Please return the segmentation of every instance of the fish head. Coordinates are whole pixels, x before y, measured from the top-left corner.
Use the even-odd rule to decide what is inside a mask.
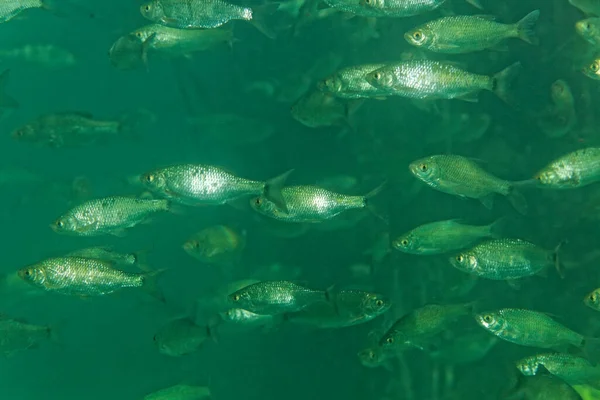
[[[333,75],[317,83],[317,88],[324,92],[336,93],[342,91],[344,85],[338,75]]]
[[[143,185],[150,190],[158,191],[166,187],[166,181],[165,177],[163,173],[159,171],[153,171],[144,174],[140,176],[140,180]]]
[[[586,18],[588,19],[581,20],[576,23],[575,26],[576,31],[585,39],[593,38],[598,35],[599,31],[600,31],[598,21],[597,23],[597,18]]]
[[[571,102],[572,96],[571,90],[570,90],[569,86],[566,81],[559,79],[554,82],[551,86],[551,96],[554,102],[563,103],[567,102]]]
[[[410,234],[406,234],[399,237],[392,241],[392,247],[397,250],[408,253],[411,253],[418,250],[419,244],[417,238]]]
[[[250,302],[251,298],[250,293],[243,289],[237,291],[233,293],[228,296],[228,301],[232,304],[236,305],[237,306]]]
[[[593,79],[600,80],[600,58],[598,58],[594,60],[589,64],[583,68],[583,73],[587,76]]]
[[[450,258],[450,261],[453,266],[458,269],[465,272],[473,272],[477,270],[478,266],[477,258],[472,254],[466,253],[468,252],[464,252],[456,255]]]
[[[365,75],[366,81],[371,85],[377,88],[382,88],[380,89],[388,88],[393,86],[394,78],[393,71],[389,70],[384,67],[373,71]]]
[[[27,142],[34,142],[37,137],[35,126],[29,124],[21,127],[13,131],[11,135],[13,139],[20,141]]]
[[[384,8],[385,6],[385,0],[360,0],[360,4],[362,7],[369,8]]]
[[[412,174],[419,179],[425,182],[431,182],[435,180],[438,175],[439,168],[437,164],[434,159],[430,157],[417,160],[409,164],[409,169]]]
[[[475,315],[475,318],[478,324],[490,332],[495,333],[495,334],[503,331],[506,327],[506,322],[499,313],[491,312],[486,312]]]
[[[68,233],[72,232],[77,231],[78,226],[77,219],[73,216],[62,216],[57,219],[50,225],[51,229],[58,233]]]
[[[38,286],[42,286],[46,280],[45,270],[42,268],[34,266],[30,266],[22,269],[18,271],[18,276],[25,281]]]
[[[417,47],[421,47],[428,44],[432,44],[434,38],[433,33],[431,30],[425,27],[419,27],[405,33],[404,36],[405,40],[410,44]]]
[[[525,376],[533,376],[537,374],[540,365],[534,357],[528,357],[517,362],[516,365],[517,369]]]
[[[587,306],[596,310],[600,310],[600,290],[596,289],[585,296],[584,300],[584,304]]]
[[[387,298],[379,294],[369,293],[365,297],[362,302],[364,312],[369,315],[379,315],[383,313],[388,310],[391,306],[391,301]]]
[[[143,16],[148,19],[152,21],[157,21],[161,19],[164,15],[164,13],[161,1],[157,0],[153,0],[144,4],[140,6],[140,11]]]
[[[283,214],[283,211],[278,208],[274,203],[263,196],[258,196],[251,199],[250,202],[251,207],[258,212],[264,215],[270,216],[276,218]]]
[[[382,348],[378,346],[373,346],[375,347],[370,347],[362,350],[357,353],[358,358],[363,365],[370,368],[374,368],[380,366],[385,359],[385,354]]]

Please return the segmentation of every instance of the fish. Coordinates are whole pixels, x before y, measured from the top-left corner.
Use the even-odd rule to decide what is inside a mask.
[[[317,83],[317,89],[326,93],[330,93],[336,97],[344,99],[357,99],[382,96],[386,94],[385,90],[381,90],[371,85],[366,79],[366,75],[371,72],[385,66],[382,62],[375,64],[369,64],[353,66],[344,68],[325,78]]]
[[[370,321],[386,312],[391,306],[391,301],[383,295],[357,290],[339,290],[341,291],[329,293],[329,300],[314,303],[309,305],[300,311],[289,313],[285,315],[285,320],[297,324],[312,326],[323,329],[326,328],[341,328],[361,324]]]
[[[140,112],[127,113],[118,119],[112,120],[96,120],[92,114],[84,112],[64,112],[43,115],[16,129],[12,133],[12,138],[20,142],[30,143],[45,147],[58,148],[75,148],[103,142],[118,137],[132,137],[139,123],[150,116],[141,110]]]
[[[141,223],[146,222],[156,213],[172,211],[169,201],[162,199],[155,200],[151,199],[141,199],[129,197],[112,196],[104,198],[89,200],[69,210],[51,224],[51,228],[57,233],[78,236],[95,236],[108,235],[123,236],[126,229],[131,228]]]
[[[232,20],[241,20],[250,21],[253,17],[253,10],[247,7],[243,7],[229,3],[223,0],[152,0],[141,5],[140,9],[142,16],[153,22],[162,24],[166,26],[181,29],[212,28],[216,28]]]
[[[521,65],[518,61],[493,76],[474,74],[459,68],[449,62],[426,60],[410,60],[397,63],[391,63],[367,74],[366,79],[368,83],[391,96],[398,96],[416,99],[458,99],[473,102],[478,102],[478,93],[483,90],[491,91],[504,101],[509,102],[508,94],[510,85],[521,69]]]
[[[38,8],[49,8],[45,1],[46,0],[3,0],[0,4],[0,23],[4,23],[10,21],[22,12],[29,9]]]
[[[360,0],[360,5],[367,9],[371,9],[379,17],[392,17],[396,18],[401,17],[408,17],[417,15],[432,11],[438,8],[444,4],[446,0]]]
[[[126,288],[141,288],[161,300],[162,296],[157,289],[156,281],[162,270],[140,273],[133,273],[119,270],[114,268],[114,263],[102,260],[79,257],[56,257],[46,259],[32,265],[23,268],[18,271],[19,277],[30,284],[45,291],[64,295],[86,297],[107,295]]]
[[[582,72],[588,77],[595,80],[600,80],[600,58],[596,58],[586,66],[583,68]]]
[[[556,159],[551,162],[534,175],[534,179],[540,188],[544,188],[560,190],[564,190],[580,188],[594,183],[600,181],[600,148],[596,147],[588,147],[571,152]]]
[[[52,44],[28,44],[23,47],[0,49],[0,59],[7,60],[23,61],[29,63],[45,67],[51,69],[61,69],[71,67],[77,64],[77,58],[74,54],[67,50]]]
[[[146,43],[137,36],[133,34],[127,34],[118,38],[112,45],[108,53],[109,58],[112,66],[120,70],[125,71],[135,70],[147,65],[147,47],[150,43]]]
[[[575,25],[575,29],[580,36],[588,42],[593,45],[600,45],[600,18],[596,17],[592,18],[589,18],[578,21]]]
[[[370,200],[382,190],[383,186],[380,186],[364,196],[354,196],[346,195],[334,192],[315,186],[309,185],[303,186],[291,186],[283,188],[281,192],[285,203],[287,207],[287,211],[282,209],[276,204],[264,196],[253,197],[250,202],[253,209],[262,214],[281,221],[299,223],[319,223],[333,218],[346,211],[357,209],[362,209],[370,207]]]
[[[230,304],[237,308],[241,308],[258,314],[269,315],[274,315],[289,312],[299,311],[315,302],[324,301],[329,301],[329,294],[325,291],[315,290],[304,287],[289,281],[262,281],[245,287],[230,294],[228,297]]]
[[[352,127],[350,118],[354,113],[363,103],[362,101],[349,101],[338,98],[330,93],[317,90],[311,90],[302,96],[291,106],[290,111],[293,118],[309,128],[316,128],[337,126]]]
[[[216,225],[204,229],[190,237],[184,244],[183,247],[187,254],[204,263],[211,264],[230,264],[238,260],[245,246],[245,235],[232,228],[222,225]]]
[[[256,181],[243,178],[234,175],[217,166],[201,164],[179,164],[148,172],[140,176],[140,180],[147,189],[177,203],[193,206],[208,205],[218,205],[225,204],[245,196],[262,194],[280,207],[286,209],[286,205],[281,190],[288,176],[293,170],[288,171],[268,181]]]
[[[394,354],[390,352],[386,352],[384,348],[380,346],[376,345],[364,349],[358,352],[357,355],[362,365],[369,368],[386,367],[388,360],[394,357]]]
[[[436,190],[457,196],[468,198],[478,199],[486,208],[492,209],[494,193],[506,196],[515,209],[522,214],[527,214],[527,202],[521,193],[517,191],[513,183],[496,177],[485,171],[475,162],[465,157],[454,155],[435,155],[413,161],[408,168],[414,176]]]
[[[585,358],[570,354],[556,353],[547,353],[543,354],[539,354],[527,357],[518,361],[516,364],[517,369],[525,376],[534,376],[540,373],[549,373],[561,379],[571,385],[586,384],[600,388],[600,367],[592,365],[592,363]]]
[[[210,389],[204,386],[195,386],[184,384],[180,384],[162,389],[144,396],[143,400],[210,400],[212,397]]]
[[[178,357],[198,351],[204,342],[212,336],[211,325],[199,326],[191,319],[186,317],[170,321],[159,329],[153,338],[153,340],[161,354],[167,355],[173,357]]]
[[[37,347],[43,342],[54,337],[54,330],[49,326],[44,326],[34,325],[22,320],[14,319],[4,315],[0,315],[0,354],[6,357],[12,356],[16,353]]]
[[[577,123],[577,116],[575,108],[575,100],[572,92],[567,82],[560,79],[554,82],[551,86],[551,97],[552,103],[540,116],[538,122],[538,126],[548,137],[553,138],[563,137],[571,131]]]
[[[515,387],[502,399],[506,400],[583,400],[576,390],[562,380],[552,375],[538,375],[528,377],[520,376]]]
[[[395,349],[402,350],[413,347],[414,348],[423,349],[425,344],[434,336],[444,331],[448,324],[463,316],[469,315],[473,312],[474,303],[467,303],[465,304],[446,304],[442,305],[434,304],[429,304],[414,310],[406,314],[396,321],[382,337],[379,341],[379,345],[387,350]]]
[[[450,262],[455,268],[482,278],[494,280],[505,280],[509,281],[541,273],[545,269],[556,265],[556,252],[547,250],[524,240],[512,238],[502,238],[484,242],[468,250],[463,251],[449,258]]]
[[[141,253],[120,253],[105,247],[90,247],[71,251],[65,255],[69,257],[80,257],[85,258],[98,259],[114,263],[116,265],[135,265],[140,263]]]
[[[275,324],[283,322],[283,318],[277,318],[277,316],[259,314],[240,308],[232,308],[220,313],[221,319],[225,322],[248,329],[248,328],[263,327],[270,327],[275,325]]]
[[[535,347],[560,351],[566,347],[572,346],[576,348],[584,349],[593,341],[555,321],[549,316],[543,313],[525,309],[504,308],[499,310],[481,313],[475,315],[476,322],[487,331],[503,340],[523,346]]]
[[[600,288],[598,288],[589,293],[584,297],[583,301],[585,305],[597,311],[600,311]]]
[[[392,247],[397,250],[411,254],[424,255],[443,254],[451,251],[463,249],[472,245],[484,238],[493,237],[497,235],[504,220],[501,219],[491,224],[483,226],[468,225],[460,223],[458,220],[452,220],[438,221],[422,225],[412,230],[401,235],[392,241]]]
[[[483,15],[467,16],[448,16],[425,23],[405,33],[404,37],[409,44],[418,47],[422,47],[434,52],[450,54],[457,54],[473,52],[498,47],[503,40],[510,38],[519,38],[528,43],[536,45],[539,41],[535,32],[535,27],[540,14],[540,10],[534,10],[517,23],[513,24],[502,24],[495,21],[495,17]]]

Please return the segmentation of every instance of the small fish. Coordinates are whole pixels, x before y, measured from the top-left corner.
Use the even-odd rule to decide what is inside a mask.
[[[210,400],[212,396],[209,388],[204,386],[194,386],[183,384],[178,384],[152,393],[144,396],[143,400]]]
[[[287,207],[287,211],[281,209],[273,202],[263,196],[256,197],[251,200],[251,206],[257,211],[262,214],[275,219],[288,222],[301,223],[318,223],[332,218],[346,211],[357,209],[363,209],[369,207],[370,200],[381,191],[382,185],[368,194],[363,196],[351,196],[333,192],[316,186],[308,186],[291,186],[283,188],[281,192],[285,203]]]
[[[86,146],[118,137],[132,136],[138,124],[149,115],[141,111],[137,113],[125,114],[119,119],[111,120],[97,120],[91,114],[82,112],[69,112],[44,115],[18,128],[12,132],[12,138],[20,142],[31,143],[47,147],[57,148]]]
[[[594,290],[585,296],[583,301],[585,305],[597,311],[600,311],[600,288]]]
[[[18,271],[19,276],[25,281],[34,286],[49,292],[73,296],[97,296],[106,295],[122,289],[140,287],[160,299],[161,295],[157,292],[156,279],[161,271],[156,271],[145,273],[130,273],[113,268],[114,263],[102,260],[78,257],[58,257],[47,259]]]
[[[502,399],[506,400],[583,400],[576,390],[562,380],[552,375],[541,375],[539,374],[531,377],[519,376],[516,386]]]
[[[123,236],[125,229],[133,227],[150,219],[154,214],[172,210],[168,200],[149,200],[126,197],[113,196],[84,202],[68,211],[51,224],[51,228],[58,233],[79,236],[92,236],[109,235]]]
[[[563,380],[571,385],[584,384],[589,384],[600,389],[600,367],[592,365],[587,359],[570,354],[556,353],[549,353],[545,354],[539,354],[522,359],[516,363],[517,368],[524,376],[534,376],[541,372],[542,374],[547,372]]]
[[[477,245],[450,258],[450,263],[457,269],[483,278],[495,280],[513,280],[537,274],[549,267],[556,266],[556,253],[545,249],[521,239],[503,238],[488,241]]]
[[[553,189],[571,189],[580,188],[591,184],[600,181],[600,148],[591,147],[574,151],[558,158],[550,163],[539,171],[534,177],[539,187]]]
[[[209,325],[205,326],[199,326],[189,318],[180,318],[169,322],[159,329],[157,333],[154,335],[153,339],[158,348],[160,353],[174,357],[178,357],[198,351],[201,346],[207,339],[211,337],[211,328]]]
[[[431,337],[443,332],[449,323],[463,316],[471,314],[473,309],[473,303],[455,304],[439,305],[433,304],[427,305],[412,311],[397,320],[379,341],[379,345],[386,349],[396,349],[401,350],[412,347],[422,349],[423,347]]]
[[[43,326],[33,325],[26,322],[13,319],[0,314],[0,354],[8,357],[15,353],[37,347],[42,342],[52,337],[53,333],[52,329],[47,326]]]
[[[243,20],[250,21],[253,17],[253,12],[251,8],[243,7],[232,4],[222,0],[153,0],[142,5],[140,9],[142,15],[151,21],[170,27],[182,29],[199,28],[216,28],[232,20]]]
[[[353,66],[342,69],[336,72],[330,76],[324,79],[317,84],[317,88],[323,92],[330,93],[336,97],[346,99],[353,99],[375,97],[387,94],[384,90],[380,90],[368,83],[366,79],[366,75],[371,72],[385,66],[385,64],[370,64]]]
[[[588,77],[595,80],[600,80],[600,58],[595,58],[594,60],[585,67],[584,67],[582,72]]]
[[[43,45],[35,45],[29,44],[22,47],[6,49],[0,49],[0,59],[8,60],[22,61],[52,69],[58,69],[67,68],[75,65],[78,62],[76,56],[67,50],[51,44]]]
[[[538,121],[538,125],[547,136],[553,138],[562,137],[569,133],[577,123],[577,117],[575,107],[575,100],[572,92],[567,82],[559,79],[554,82],[551,86],[551,95],[552,105],[547,108],[540,116]]]
[[[204,263],[211,264],[229,264],[238,260],[245,245],[245,235],[240,233],[229,227],[221,225],[217,225],[206,228],[195,234],[184,243],[183,247],[186,253]]]
[[[394,354],[391,352],[387,352],[383,347],[376,345],[364,349],[358,352],[357,355],[362,365],[369,368],[375,368],[383,366],[386,367],[389,359],[394,357]]]
[[[281,189],[292,170],[265,182],[246,179],[234,175],[216,166],[200,164],[180,164],[151,171],[140,176],[140,181],[150,190],[171,200],[182,204],[194,206],[205,205],[218,205],[227,203],[245,196],[254,195],[263,195],[284,209],[286,208],[285,202],[281,193]]]
[[[350,121],[351,115],[362,105],[362,101],[355,101],[353,102],[337,98],[333,94],[316,90],[307,93],[299,98],[291,107],[291,113],[292,117],[306,126],[312,128],[339,126],[351,126]]]
[[[484,238],[495,236],[504,220],[501,219],[489,225],[482,226],[478,226],[462,224],[456,220],[439,221],[422,225],[400,236],[392,241],[393,248],[406,253],[422,255],[441,254],[456,250],[460,250],[473,245]]]
[[[495,22],[493,16],[449,16],[428,22],[406,33],[404,37],[408,43],[417,47],[423,47],[438,53],[456,54],[480,51],[497,46],[504,40],[508,38],[519,38],[531,44],[537,44],[538,40],[534,29],[540,14],[539,10],[535,10],[515,24],[503,24]]]
[[[366,75],[367,82],[389,95],[418,99],[459,99],[471,102],[478,102],[478,93],[482,90],[491,91],[504,101],[508,101],[508,89],[511,83],[521,69],[521,64],[517,62],[493,76],[481,75],[471,73],[446,62],[426,60],[410,60],[397,63],[392,63],[371,72]]]
[[[462,197],[479,199],[486,208],[491,209],[493,204],[493,194],[498,194],[506,196],[516,210],[523,214],[527,213],[527,203],[523,196],[517,191],[512,183],[494,176],[485,171],[475,162],[465,157],[454,155],[435,155],[414,161],[408,166],[413,175],[433,188],[446,193]]]
[[[578,21],[575,25],[576,30],[579,35],[591,44],[594,45],[600,45],[600,18],[596,17],[594,18],[589,18],[582,20]]]
[[[138,37],[132,34],[128,34],[118,38],[111,47],[108,54],[111,64],[116,68],[123,71],[130,70],[134,70],[143,67],[146,63],[147,51],[145,43]]]
[[[371,320],[386,312],[391,306],[391,301],[383,295],[357,290],[342,290],[335,293],[330,293],[328,302],[320,302],[314,303],[297,312],[291,313],[285,315],[285,320],[295,323],[305,325],[314,326],[318,328],[339,328],[357,325]]]
[[[140,263],[140,254],[134,253],[120,253],[105,247],[90,247],[69,252],[66,256],[71,257],[78,257],[96,259],[102,260],[114,263],[116,265],[135,265]]]
[[[327,292],[307,288],[288,281],[262,281],[245,287],[233,293],[228,296],[230,303],[236,307],[260,314],[273,315],[302,310],[304,308],[316,302],[322,301],[329,302],[329,296]]]
[[[544,313],[523,309],[514,309],[506,308],[495,311],[476,314],[475,319],[478,324],[491,333],[503,340],[520,345],[525,346],[560,350],[570,346],[581,348],[587,347],[590,342],[582,335],[569,329],[556,321]]]
[[[37,8],[48,8],[48,6],[45,2],[45,0],[3,0],[0,3],[0,23],[8,22],[22,12],[28,9]]]

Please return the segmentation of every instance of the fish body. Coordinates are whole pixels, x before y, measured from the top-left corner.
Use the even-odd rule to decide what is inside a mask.
[[[232,20],[244,20],[248,21],[252,20],[252,9],[246,7],[242,7],[220,0],[153,0],[142,5],[140,9],[143,16],[151,21],[170,27],[182,29],[199,28],[216,28]]]
[[[131,273],[113,268],[113,263],[102,260],[78,257],[59,257],[44,260],[38,263],[19,270],[19,276],[27,282],[46,291],[73,296],[99,296],[109,294],[125,288],[141,287],[145,285],[149,274]]]
[[[42,0],[3,0],[0,4],[0,23],[8,22],[22,12],[28,9],[35,8],[42,8],[46,7]]]
[[[348,99],[353,99],[375,97],[386,94],[385,90],[380,90],[370,84],[366,79],[367,74],[377,69],[384,67],[385,64],[380,63],[378,64],[373,64],[359,65],[345,68],[338,71],[318,83],[317,88],[321,91],[331,94],[339,98]]]
[[[322,328],[339,328],[356,325],[367,322],[386,312],[391,306],[390,300],[381,295],[358,290],[342,290],[338,292],[330,294],[330,301],[326,302],[325,301],[314,303],[310,305],[298,312],[286,314],[285,319],[290,322]]]
[[[208,387],[200,386],[194,386],[183,384],[179,384],[155,392],[147,395],[142,400],[208,400],[212,398],[211,393]]]
[[[540,187],[552,189],[571,189],[583,187],[591,184],[600,181],[600,148],[589,147],[569,153],[553,161],[536,174],[534,177]]]
[[[544,269],[555,265],[555,254],[534,244],[520,239],[503,238],[488,241],[480,244],[468,250],[463,251],[450,258],[450,263],[458,269],[486,279],[499,280],[512,280],[534,275],[539,273]]]
[[[408,166],[414,176],[436,190],[457,196],[478,199],[488,208],[492,208],[493,194],[499,194],[507,197],[516,209],[522,213],[526,212],[527,205],[524,198],[516,191],[510,182],[496,177],[482,169],[477,163],[465,157],[454,155],[435,155],[414,161]]]
[[[137,254],[133,253],[120,253],[104,247],[92,247],[76,250],[68,253],[67,257],[76,257],[98,259],[111,262],[117,265],[133,265],[139,262],[139,258]]]
[[[449,323],[460,317],[471,313],[473,305],[469,303],[467,304],[459,304],[439,305],[433,304],[427,305],[412,311],[397,320],[383,336],[379,341],[379,345],[386,349],[396,348],[401,349],[412,347],[420,348],[433,336],[442,332]]]
[[[591,384],[597,387],[600,385],[600,368],[591,364],[587,359],[570,354],[558,353],[547,353],[545,354],[539,354],[525,358],[517,362],[516,366],[523,375],[528,376],[533,376],[547,371],[571,385],[584,384]],[[540,371],[540,367],[544,367],[545,371]]]
[[[150,190],[166,198],[182,204],[195,206],[202,205],[221,205],[244,196],[265,194],[267,197],[271,196],[279,205],[283,204],[279,190],[287,177],[287,173],[266,182],[250,180],[236,176],[216,166],[200,164],[180,164],[156,170],[145,174],[140,177],[141,182]]]
[[[551,94],[552,104],[541,114],[538,125],[547,136],[553,138],[562,137],[569,133],[577,123],[577,116],[575,106],[575,100],[572,92],[567,82],[560,79],[554,82],[551,86]]]
[[[439,254],[446,253],[450,251],[459,250],[473,245],[484,238],[490,237],[494,235],[495,224],[483,226],[478,226],[462,224],[456,220],[447,220],[424,224],[404,234],[393,240],[392,245],[395,249],[406,253],[422,255]]]
[[[188,254],[202,262],[210,264],[228,264],[237,260],[245,246],[245,237],[235,230],[229,227],[221,225],[211,226],[195,234],[183,244],[183,248]]]
[[[367,196],[350,196],[334,192],[315,186],[291,186],[283,188],[281,192],[285,203],[287,207],[287,212],[283,211],[274,203],[263,196],[257,197],[252,199],[250,204],[257,211],[262,214],[275,219],[288,222],[318,223],[332,218],[346,211],[354,209],[361,209],[367,207],[368,200]]]
[[[520,345],[532,347],[558,349],[568,346],[574,346],[580,348],[584,347],[585,343],[585,338],[580,334],[571,330],[554,320],[546,314],[530,310],[505,308],[496,311],[477,314],[475,318],[479,325],[489,332],[506,341]]]
[[[145,50],[167,55],[172,56],[182,56],[191,54],[195,52],[204,51],[223,43],[231,42],[233,39],[233,32],[230,28],[207,29],[192,29],[188,30],[184,29],[171,28],[160,24],[151,24],[138,29],[130,33],[139,38],[145,45]]]
[[[35,347],[45,340],[51,337],[51,328],[46,326],[39,326],[30,324],[3,316],[0,316],[0,353],[5,356],[9,356],[17,352],[26,350]]]
[[[234,305],[234,307],[241,308],[259,314],[274,315],[289,312],[299,311],[313,303],[321,301],[328,301],[328,295],[326,292],[307,288],[288,281],[263,281],[245,287],[229,295],[230,304]]]
[[[117,136],[128,128],[124,126],[122,121],[112,120],[95,120],[91,114],[66,112],[44,115],[17,129],[12,133],[12,137],[16,140],[21,142],[32,143],[44,146],[57,148],[66,147],[76,147],[88,145]]]
[[[504,399],[507,400],[583,400],[576,390],[564,381],[552,375],[548,374],[545,375],[539,374],[534,376],[520,377],[518,383]],[[586,400],[590,400],[593,398],[586,398]]]
[[[211,334],[209,327],[196,325],[190,318],[181,318],[169,322],[160,329],[154,336],[154,341],[158,348],[160,353],[173,357],[177,357],[196,352]]]
[[[339,98],[330,93],[314,90],[316,91],[310,91],[299,98],[291,107],[291,113],[292,117],[306,126],[312,128],[339,126],[349,126],[349,118],[355,108],[356,108],[362,103],[355,103],[354,108],[352,103]]]
[[[273,315],[264,315],[255,313],[244,309],[238,308],[232,308],[220,313],[222,320],[236,325],[246,327],[246,328],[260,326],[268,326],[274,324],[276,321]]]
[[[458,54],[484,50],[498,45],[504,40],[510,38],[520,38],[531,43],[536,42],[534,28],[539,16],[539,9],[531,13],[518,23],[514,24],[502,24],[494,21],[494,17],[486,16],[449,16],[428,22],[408,32],[404,36],[408,43],[418,47],[423,47],[435,52],[451,54]]]
[[[54,232],[79,236],[121,235],[125,229],[133,227],[147,220],[156,213],[170,210],[169,201],[160,199],[156,200],[114,196],[105,198],[91,200],[83,203],[71,209],[56,220],[51,226]]]
[[[373,10],[380,17],[408,17],[417,15],[434,10],[444,4],[446,0],[361,0],[360,4],[365,8]]]
[[[388,64],[367,74],[366,79],[370,84],[388,95],[399,96],[416,99],[460,99],[468,101],[477,101],[477,94],[482,90],[492,91],[501,98],[505,99],[508,86],[515,76],[520,68],[520,63],[513,64],[494,76],[480,75],[463,70],[450,63],[422,59]]]

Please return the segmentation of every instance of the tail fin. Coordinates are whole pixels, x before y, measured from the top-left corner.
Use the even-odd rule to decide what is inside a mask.
[[[283,197],[281,191],[287,179],[294,170],[295,169],[291,169],[280,175],[267,181],[264,188],[264,195],[270,200],[279,208],[285,212],[287,212],[287,206]]]
[[[514,208],[522,215],[527,215],[528,211],[528,205],[526,200],[522,193],[512,185],[506,197]]]
[[[0,107],[7,108],[17,108],[20,106],[16,100],[5,93],[5,88],[7,84],[9,77],[10,71],[11,70],[7,69],[0,74]]]
[[[270,39],[276,39],[277,33],[272,29],[267,26],[267,17],[273,14],[279,9],[280,3],[279,2],[275,3],[271,3],[256,7],[253,7],[251,14],[251,18],[249,21],[253,26],[263,34]]]
[[[509,89],[512,83],[521,70],[522,66],[520,62],[516,62],[493,76],[492,81],[492,91],[501,99],[505,102],[509,104],[511,103],[509,96]]]
[[[528,43],[536,45],[539,44],[539,39],[535,31],[536,25],[540,15],[540,10],[534,10],[527,15],[519,21],[516,25],[518,36],[519,38]]]
[[[166,269],[157,270],[148,272],[143,275],[143,282],[142,289],[151,296],[155,298],[161,302],[165,303],[165,299],[164,295],[160,289],[158,285],[158,278]]]
[[[495,221],[491,224],[489,226],[489,233],[491,237],[495,238],[499,238],[504,237],[503,232],[508,222],[508,217],[501,217]]]
[[[372,199],[378,195],[385,187],[387,185],[387,181],[385,181],[364,196],[364,204],[367,209],[374,215],[381,220],[386,224],[390,223],[387,215],[382,215],[378,209],[372,203]]]

